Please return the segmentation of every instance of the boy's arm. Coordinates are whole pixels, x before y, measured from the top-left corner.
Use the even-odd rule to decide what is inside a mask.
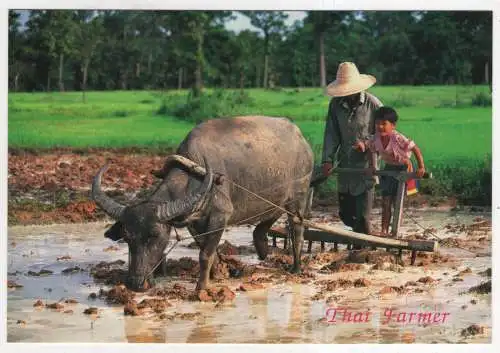
[[[424,163],[423,156],[419,148],[415,143],[415,145],[412,150],[414,153],[417,160],[418,165],[417,176],[421,177],[423,176],[425,172],[425,168]]]

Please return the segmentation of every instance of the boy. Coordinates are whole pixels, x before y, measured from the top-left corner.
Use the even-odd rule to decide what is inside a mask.
[[[404,170],[413,171],[411,160],[412,152],[415,153],[418,165],[416,173],[417,177],[422,177],[425,173],[424,163],[422,154],[419,148],[414,142],[395,130],[398,116],[395,110],[389,107],[380,107],[374,112],[374,116],[376,131],[374,136],[364,141],[360,141],[356,142],[353,148],[362,152],[368,150],[374,153],[378,153],[381,158],[385,163],[384,170],[400,171]],[[382,193],[383,200],[382,207],[382,220],[381,224],[382,228],[381,236],[387,236],[389,233],[389,226],[398,186],[398,180],[391,176],[380,176],[380,186]]]

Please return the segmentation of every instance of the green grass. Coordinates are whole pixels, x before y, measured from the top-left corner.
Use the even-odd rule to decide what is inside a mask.
[[[77,92],[57,93],[8,93],[8,135],[9,147],[19,148],[84,147],[134,147],[157,148],[177,146],[197,121],[218,116],[253,114],[276,116],[286,116],[294,120],[301,129],[313,148],[318,160],[321,152],[325,117],[329,100],[319,88],[288,88],[275,90],[250,89],[245,91],[247,95],[235,102],[238,91],[222,91],[206,90],[207,94],[215,95],[204,100],[187,104],[188,91],[123,91],[87,92],[87,103],[82,102],[82,94]],[[423,152],[427,168],[433,171],[442,181],[431,190],[442,192],[460,192],[461,188],[479,190],[478,182],[491,168],[490,162],[492,145],[492,106],[480,106],[491,97],[487,86],[375,86],[369,90],[385,104],[396,108],[400,117],[397,129],[415,141]],[[468,170],[467,182],[456,176],[451,168],[464,168]]]

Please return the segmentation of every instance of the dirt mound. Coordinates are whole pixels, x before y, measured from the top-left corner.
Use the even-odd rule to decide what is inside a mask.
[[[107,291],[103,289],[100,290],[99,295],[100,298],[104,298],[108,304],[126,304],[131,301],[135,297],[136,293],[127,289],[124,285],[116,285],[111,289]]]
[[[121,284],[125,283],[127,276],[127,270],[122,267],[126,262],[122,260],[117,260],[112,262],[107,262],[103,261],[94,266],[90,268],[90,273],[93,277],[95,281],[99,283],[103,283],[107,285],[114,285]]]
[[[201,290],[197,296],[200,301],[206,302],[211,301],[221,303],[228,301],[232,301],[235,297],[235,293],[226,286],[220,287],[210,288],[206,290]]]

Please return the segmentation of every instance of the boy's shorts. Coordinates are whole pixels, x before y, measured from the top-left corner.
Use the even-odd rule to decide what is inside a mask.
[[[398,188],[399,181],[395,178],[391,176],[381,175],[380,178],[380,187],[382,196],[396,196]],[[406,171],[408,166],[404,165],[396,165],[386,164],[383,170],[390,171]]]

